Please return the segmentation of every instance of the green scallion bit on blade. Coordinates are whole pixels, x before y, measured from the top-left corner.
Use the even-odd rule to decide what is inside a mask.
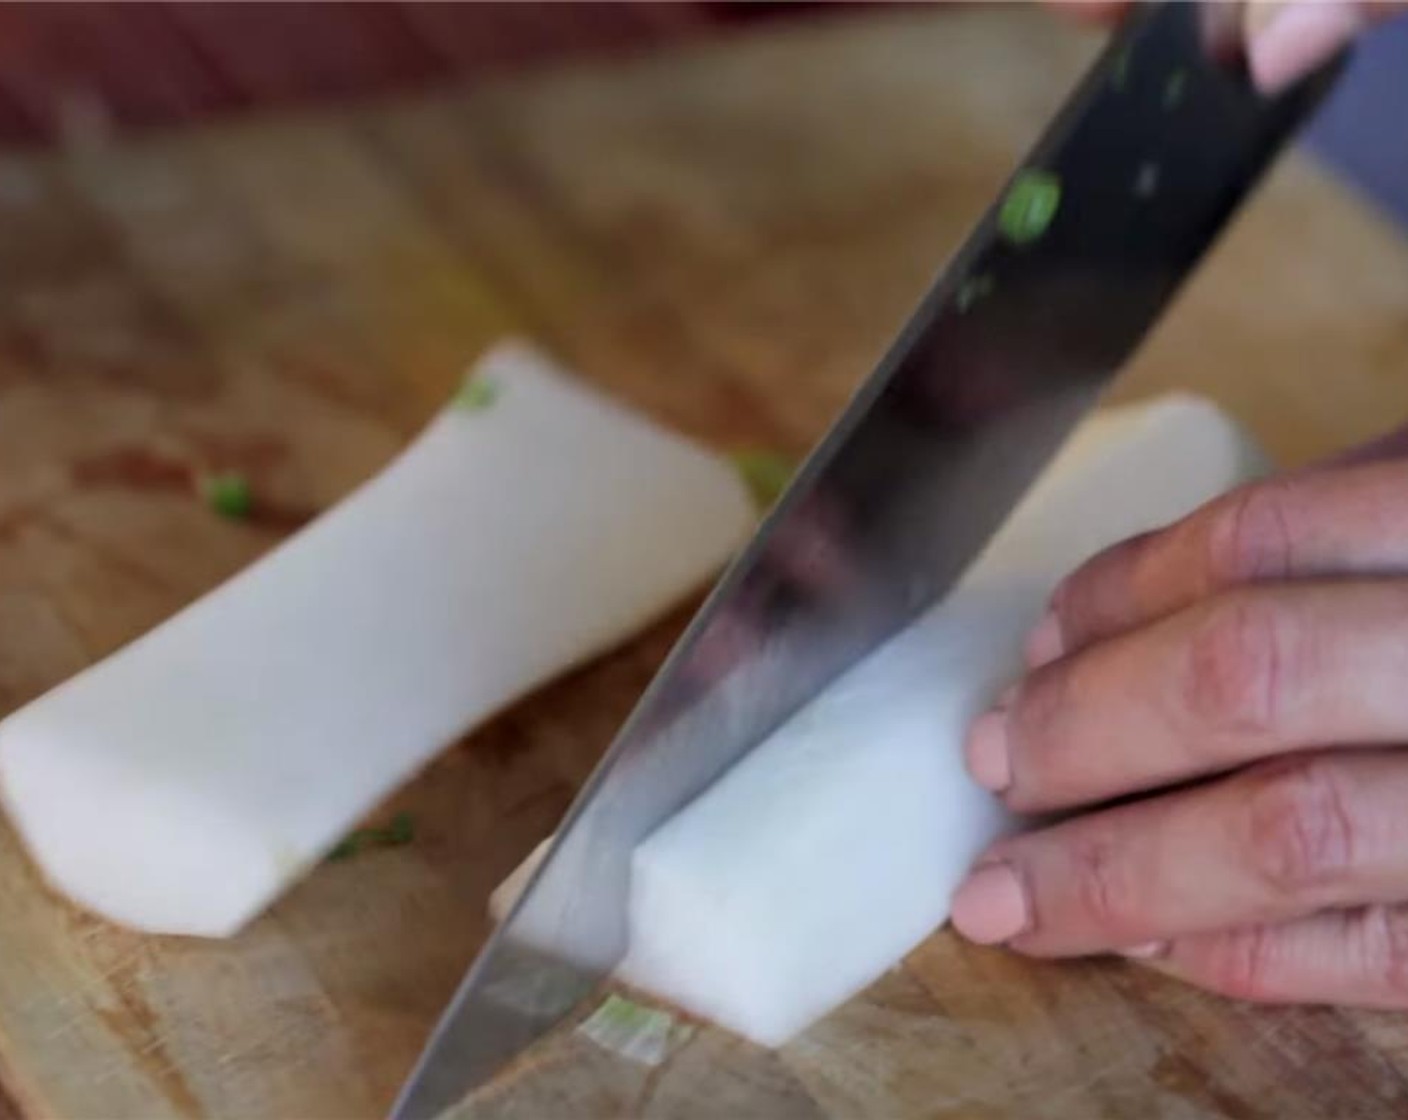
[[[760,510],[765,510],[775,504],[785,490],[796,470],[795,460],[780,453],[758,450],[741,450],[733,453],[730,457]]]
[[[253,492],[248,480],[238,473],[226,472],[204,476],[200,482],[201,494],[208,507],[221,516],[232,519],[243,519],[248,517],[253,509]]]
[[[1111,70],[1111,80],[1113,87],[1117,90],[1123,90],[1127,85],[1129,76],[1131,55],[1130,47],[1125,46],[1114,60]]]
[[[963,281],[955,297],[955,305],[959,313],[967,313],[975,303],[991,294],[995,286],[995,278],[989,273],[982,273],[967,278]]]
[[[457,394],[454,402],[456,407],[465,411],[483,411],[493,405],[499,394],[499,387],[493,382],[482,377],[476,377],[466,381]]]
[[[1019,173],[1005,196],[999,209],[998,226],[1003,237],[1014,245],[1025,245],[1034,242],[1044,235],[1058,211],[1062,192],[1059,178],[1050,172],[1028,169]]]
[[[1166,110],[1171,110],[1179,105],[1186,95],[1189,75],[1185,69],[1178,69],[1171,73],[1165,83],[1162,100],[1163,106]]]

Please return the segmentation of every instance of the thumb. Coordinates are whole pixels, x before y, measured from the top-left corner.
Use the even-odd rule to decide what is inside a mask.
[[[1290,85],[1330,58],[1368,26],[1408,7],[1408,3],[1353,0],[1255,0],[1244,5],[1244,29],[1249,67],[1254,81],[1263,92],[1275,93]]]

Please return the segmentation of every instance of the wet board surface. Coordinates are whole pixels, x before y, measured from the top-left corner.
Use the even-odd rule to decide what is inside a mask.
[[[261,553],[385,462],[451,390],[466,362],[504,332],[531,334],[596,382],[664,422],[713,443],[802,451],[822,432],[1097,44],[1036,11],[992,9],[847,15],[615,66],[572,69],[501,86],[126,142],[80,127],[62,155],[0,158],[0,698],[7,712],[148,628]],[[48,894],[6,829],[0,838],[0,1116],[372,1118],[383,1113],[486,929],[486,893],[552,827],[686,619],[687,609],[619,652],[556,684],[451,750],[386,810],[415,814],[415,843],[324,866],[238,939],[217,944],[133,936],[79,913]],[[1317,1009],[1266,1010],[1210,999],[1119,962],[1030,965],[938,933],[875,986],[776,1055],[703,1029],[654,1070],[624,1062],[568,1030],[467,1110],[481,1116],[1116,1117],[1400,1117],[1408,1110],[1408,1018]],[[1408,417],[1408,253],[1387,224],[1304,159],[1292,158],[1242,218],[1115,392],[1122,400],[1182,386],[1217,398],[1285,463],[1300,463]],[[190,494],[193,471],[242,470],[260,498],[250,523],[222,522]]]

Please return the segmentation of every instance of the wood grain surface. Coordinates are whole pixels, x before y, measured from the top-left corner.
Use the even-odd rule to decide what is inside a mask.
[[[1034,12],[997,7],[942,16],[916,11],[864,15],[607,68],[582,68],[481,90],[121,144],[92,128],[53,158],[0,157],[0,711],[10,710],[151,626],[252,559],[386,461],[449,392],[464,364],[497,335],[522,331],[553,347],[587,377],[674,427],[713,442],[802,450],[822,431],[1095,46]],[[419,822],[415,844],[324,866],[240,937],[226,943],[140,937],[108,926],[54,899],[0,825],[0,1054],[8,1106],[26,1118],[276,1117],[334,1120],[381,1115],[483,935],[486,892],[555,822],[687,617],[684,611],[625,649],[558,683],[453,749],[395,801]],[[572,1032],[561,1035],[468,1109],[493,1117],[913,1116],[967,1118],[1399,1117],[1408,1114],[1408,1020],[1387,1015],[1249,1007],[1204,997],[1121,962],[1031,965],[938,933],[875,986],[776,1055],[704,1029],[656,1071],[624,1064]],[[1118,387],[1120,398],[1185,385],[1220,399],[1288,464],[1377,432],[1408,414],[1408,255],[1387,226],[1305,161],[1281,166]],[[212,467],[244,470],[260,499],[251,523],[222,522],[192,496],[191,477]]]

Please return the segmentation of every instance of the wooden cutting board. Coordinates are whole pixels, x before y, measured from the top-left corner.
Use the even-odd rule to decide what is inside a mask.
[[[496,336],[518,330],[551,345],[587,377],[674,427],[718,444],[802,450],[822,431],[1096,44],[1032,11],[993,9],[864,13],[615,66],[574,70],[489,89],[126,143],[80,113],[61,156],[0,156],[0,711],[8,711],[135,636],[255,557],[386,461],[449,392],[464,364]],[[223,944],[133,936],[76,911],[48,894],[11,835],[0,826],[0,1113],[88,1118],[269,1117],[333,1120],[381,1115],[484,932],[486,892],[554,823],[678,631],[684,612],[620,652],[560,682],[452,750],[395,802],[418,821],[414,844],[324,866],[238,939]],[[1395,1117],[1408,1114],[1408,1018],[1313,1009],[1267,1010],[1213,1000],[1117,962],[1032,965],[937,934],[873,988],[775,1056],[704,1030],[656,1071],[628,1065],[569,1033],[470,1110],[493,1116],[1119,1117]],[[1301,462],[1408,417],[1408,255],[1393,230],[1299,158],[1280,168],[1117,389],[1121,398],[1184,385],[1221,400],[1286,463]],[[237,468],[252,478],[261,506],[251,523],[222,522],[191,496],[191,472]]]

